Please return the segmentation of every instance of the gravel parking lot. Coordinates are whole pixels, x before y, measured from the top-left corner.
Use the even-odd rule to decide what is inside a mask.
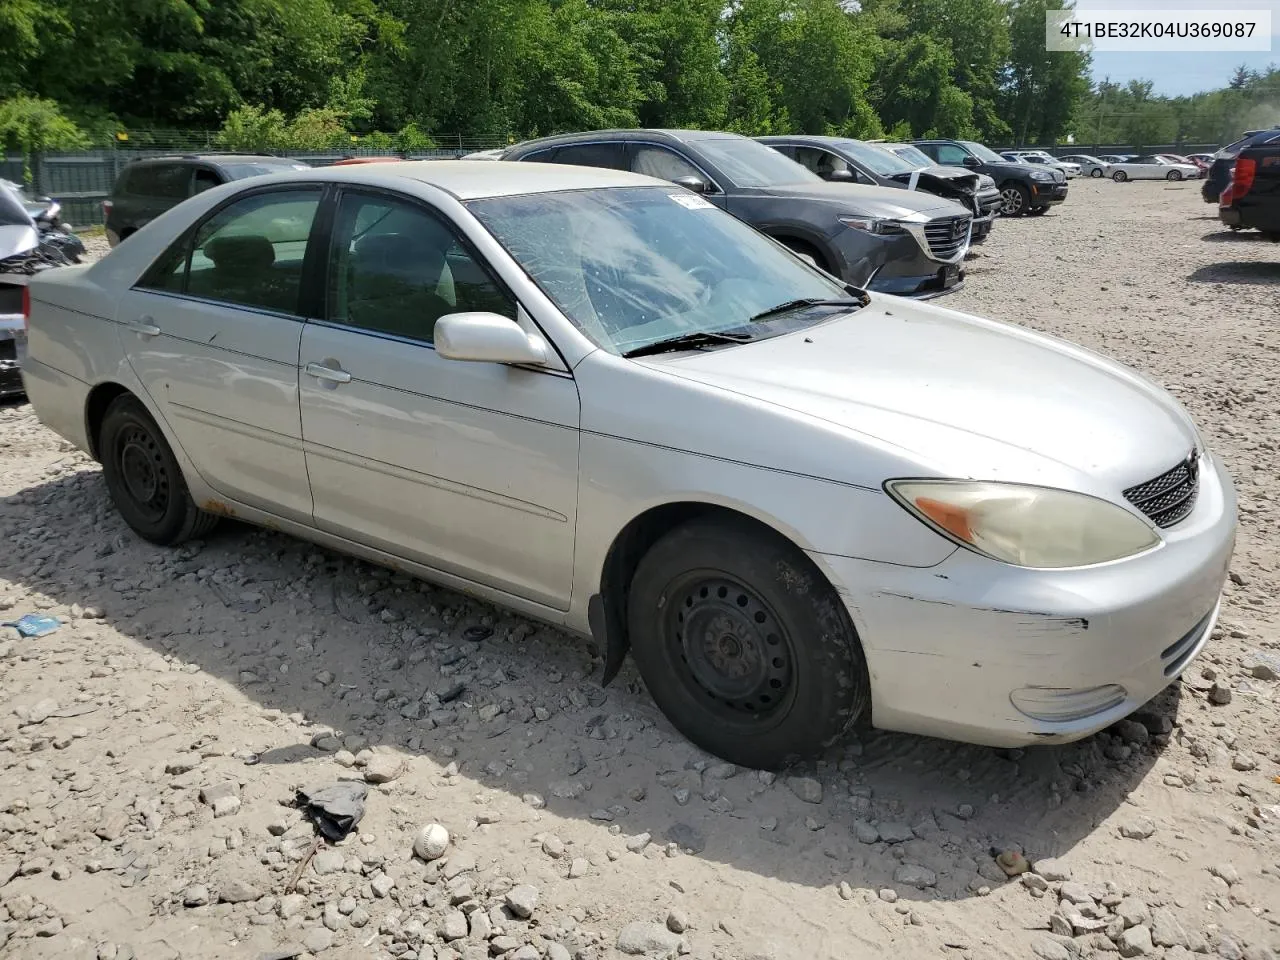
[[[968,287],[939,305],[1024,324],[1110,354],[1139,368],[1182,398],[1237,480],[1243,522],[1220,627],[1204,656],[1148,709],[1109,732],[1072,746],[1006,752],[866,731],[814,764],[778,778],[716,762],[685,743],[658,714],[631,668],[603,692],[595,650],[542,625],[271,532],[227,525],[208,541],[165,552],[135,538],[109,505],[97,466],[40,426],[26,404],[0,405],[0,619],[40,610],[65,619],[59,631],[32,640],[0,627],[0,954],[61,960],[277,957],[559,960],[684,953],[696,958],[1072,958],[1106,955],[1263,960],[1280,954],[1280,601],[1280,245],[1222,230],[1194,183],[1074,181],[1069,201],[1045,217],[1002,222],[970,263]],[[366,814],[351,838],[312,853],[314,831],[292,805],[296,788],[343,779],[369,781]],[[419,829],[437,822],[450,834],[443,856],[415,857]],[[436,856],[436,830],[418,852]]]

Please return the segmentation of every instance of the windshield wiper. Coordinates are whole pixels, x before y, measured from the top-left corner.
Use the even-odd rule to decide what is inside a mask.
[[[803,298],[785,302],[758,313],[750,318],[753,323],[768,319],[774,316],[814,306],[837,306],[860,307],[865,306],[868,301],[862,298],[837,298],[833,299],[813,298]]]
[[[625,351],[622,356],[628,358],[656,354],[725,343],[742,343],[752,339],[752,335],[744,333],[735,334],[705,331],[698,331],[679,335],[663,339]]]

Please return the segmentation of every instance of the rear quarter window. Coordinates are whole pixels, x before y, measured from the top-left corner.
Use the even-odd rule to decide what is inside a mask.
[[[123,172],[117,186],[118,192],[145,197],[180,200],[187,196],[191,180],[192,170],[190,166],[178,164],[145,164],[128,168]]]

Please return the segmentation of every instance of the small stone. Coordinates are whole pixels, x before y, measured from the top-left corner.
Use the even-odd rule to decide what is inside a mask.
[[[1048,882],[1044,877],[1036,873],[1031,872],[1027,872],[1021,875],[1021,881],[1024,887],[1034,892],[1038,892],[1042,893],[1048,890]]]
[[[279,917],[286,920],[303,912],[307,906],[307,898],[300,894],[288,894],[279,898],[276,903],[276,912]]]
[[[646,832],[628,838],[625,843],[626,848],[629,852],[636,853],[642,853],[649,844],[652,838],[650,834]]]
[[[936,874],[931,870],[920,865],[905,863],[897,868],[894,875],[895,882],[902,885],[915,887],[919,889],[923,889],[935,886],[937,881]]]
[[[641,921],[635,921],[627,925],[620,933],[616,942],[617,951],[625,954],[638,956],[650,954],[666,956],[678,951],[683,942],[682,938],[662,925]]]
[[[1208,693],[1208,699],[1211,704],[1220,706],[1230,704],[1232,700],[1233,693],[1230,687],[1219,682],[1214,682]]]
[[[786,783],[794,795],[804,802],[812,804],[820,804],[823,799],[823,787],[821,782],[811,777],[789,777]]]
[[[861,843],[870,845],[879,842],[880,836],[878,828],[872,824],[865,821],[858,821],[855,825],[854,830],[856,839]]]
[[[334,943],[334,933],[326,928],[322,927],[316,927],[307,931],[302,940],[303,945],[309,953],[315,954],[327,951]]]
[[[1247,753],[1239,753],[1232,758],[1232,768],[1241,772],[1248,772],[1257,769],[1258,764],[1255,758],[1251,755]]]
[[[1150,954],[1153,949],[1151,930],[1146,925],[1138,925],[1125,930],[1121,935],[1118,941],[1119,950],[1122,957],[1126,958],[1144,956]]]
[[[226,903],[238,903],[254,901],[260,899],[263,895],[262,891],[246,880],[239,878],[231,878],[223,883],[219,889],[218,896],[220,901]]]
[[[586,876],[590,871],[590,865],[588,859],[581,857],[577,857],[572,860],[568,872],[568,879],[577,879]]]
[[[384,873],[380,873],[371,880],[371,888],[375,896],[379,898],[386,898],[395,886],[396,882],[393,878]]]
[[[841,880],[838,886],[838,894],[842,900],[849,901],[854,898],[854,891],[851,885],[846,881]]]
[[[689,824],[677,823],[670,826],[666,833],[667,839],[683,850],[687,850],[695,854],[702,852],[705,848],[706,840],[702,833]]]
[[[1146,903],[1135,898],[1127,898],[1115,907],[1115,914],[1123,920],[1126,928],[1149,924],[1151,920],[1151,913]]]
[[[566,850],[565,845],[561,839],[554,835],[548,835],[543,840],[541,847],[542,851],[548,856],[554,859],[558,859],[564,856]]]
[[[197,768],[202,762],[200,755],[195,753],[185,753],[172,758],[166,762],[165,773],[173,775],[181,775]]]
[[[345,858],[340,851],[329,849],[319,851],[313,858],[310,864],[317,875],[326,875],[341,872],[345,865]]]
[[[201,803],[212,806],[217,800],[228,797],[238,797],[240,792],[239,784],[234,781],[225,781],[220,783],[209,785],[199,789],[199,799]]]
[[[1113,732],[1125,742],[1132,744],[1146,744],[1150,739],[1150,732],[1144,724],[1133,719],[1125,719],[1116,723],[1112,728]]]
[[[915,838],[914,832],[909,825],[903,822],[885,821],[877,825],[880,839],[888,843],[906,843]]]
[[[441,938],[447,941],[451,941],[463,939],[468,935],[469,927],[466,915],[456,909],[445,915],[438,931]]]
[[[437,823],[431,823],[421,828],[415,838],[413,845],[413,853],[421,859],[429,862],[440,858],[447,851],[450,841],[450,835],[445,827]]]
[[[896,891],[891,888],[884,888],[878,891],[878,896],[881,901],[891,904],[896,903],[898,899],[898,895]]]
[[[1031,946],[1032,952],[1041,960],[1072,960],[1072,953],[1060,943],[1045,936],[1034,941]]]
[[[183,894],[183,904],[187,907],[195,907],[204,906],[210,903],[210,893],[207,887],[202,885],[194,885],[187,888]]]
[[[1165,947],[1186,947],[1189,942],[1186,932],[1183,928],[1172,910],[1165,908],[1158,908],[1152,911],[1151,928],[1151,938],[1155,945]]]
[[[404,772],[404,763],[399,757],[389,754],[374,754],[364,769],[364,779],[370,784],[384,784],[398,779]]]
[[[676,934],[684,934],[689,928],[689,923],[685,914],[679,910],[674,908],[670,910],[666,919],[666,925],[668,930]]]
[[[1119,828],[1120,834],[1124,837],[1136,840],[1144,840],[1155,834],[1156,828],[1154,821],[1147,817],[1139,816],[1122,823]]]
[[[515,887],[506,894],[505,899],[506,906],[518,917],[525,920],[531,917],[538,904],[539,895],[537,888],[530,885],[520,885]]]
[[[1241,878],[1237,869],[1233,864],[1229,863],[1213,864],[1208,868],[1210,874],[1222,880],[1230,886],[1233,886],[1239,883]]]
[[[731,763],[716,763],[707,768],[703,775],[707,778],[714,780],[726,780],[732,778],[737,774],[738,770],[737,766]]]
[[[477,909],[470,914],[469,921],[469,938],[477,941],[487,941],[493,935],[493,926],[488,913],[483,910]]]
[[[1084,885],[1071,881],[1062,883],[1059,892],[1060,899],[1076,905],[1085,904],[1094,905],[1094,899]]]
[[[233,815],[239,811],[241,807],[241,801],[239,797],[235,796],[222,796],[214,800],[211,805],[214,818],[220,818]]]
[[[1030,869],[1030,864],[1022,854],[1015,850],[1006,850],[996,857],[996,863],[1007,877],[1014,877],[1027,873]]]
[[[1280,675],[1274,667],[1268,664],[1262,663],[1252,665],[1251,674],[1253,678],[1265,681],[1273,681],[1280,679]]]
[[[1070,866],[1058,859],[1042,859],[1035,861],[1034,872],[1040,875],[1045,880],[1051,882],[1070,880],[1073,876]]]

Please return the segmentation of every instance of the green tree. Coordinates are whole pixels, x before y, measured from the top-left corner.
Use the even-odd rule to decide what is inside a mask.
[[[1088,92],[1089,57],[1085,53],[1069,51],[1050,52],[1045,49],[1045,11],[1051,8],[1058,9],[1059,0],[1012,0],[1010,7],[1010,59],[1002,74],[1000,105],[1002,115],[1009,124],[1016,144],[1048,144],[1058,141],[1072,128],[1074,115],[1080,101]],[[1063,3],[1061,7],[1071,9],[1071,4]]]
[[[63,115],[57,103],[49,100],[25,96],[19,96],[0,102],[0,144],[20,151],[23,159],[23,177],[29,184],[33,177],[31,162],[34,154],[47,151],[64,151],[81,149],[88,145],[87,137],[73,122]]]

